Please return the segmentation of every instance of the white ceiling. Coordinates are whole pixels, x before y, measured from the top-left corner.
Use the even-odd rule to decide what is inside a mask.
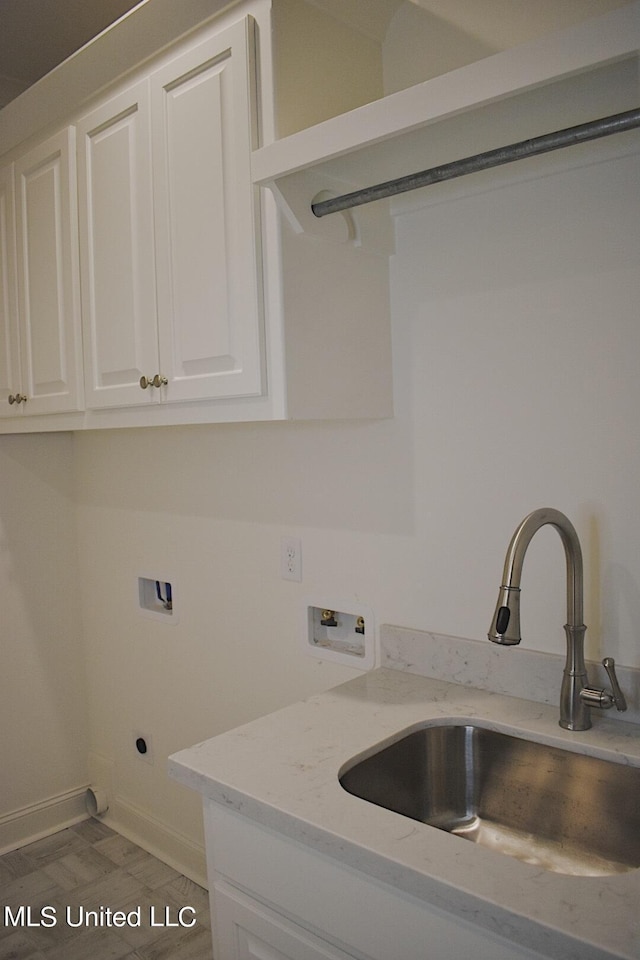
[[[0,76],[17,82],[23,86],[29,86],[138,3],[140,0],[0,0]]]

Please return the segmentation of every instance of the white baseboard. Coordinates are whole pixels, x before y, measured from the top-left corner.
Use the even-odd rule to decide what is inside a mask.
[[[191,841],[131,803],[117,797],[110,800],[107,814],[100,818],[110,827],[201,886],[207,889],[206,858],[204,848]],[[88,783],[65,792],[0,816],[0,856],[87,819],[86,794]]]
[[[84,784],[63,793],[53,796],[0,816],[0,855],[14,850],[87,819],[88,815],[86,807],[86,792],[88,785]]]
[[[118,797],[110,799],[108,813],[102,818],[105,824],[207,890],[206,857],[204,847],[195,843],[129,802]]]

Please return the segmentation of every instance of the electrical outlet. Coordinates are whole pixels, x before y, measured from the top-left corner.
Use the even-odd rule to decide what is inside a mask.
[[[302,565],[301,542],[299,538],[289,537],[283,537],[281,540],[281,575],[283,579],[301,582],[302,578]]]

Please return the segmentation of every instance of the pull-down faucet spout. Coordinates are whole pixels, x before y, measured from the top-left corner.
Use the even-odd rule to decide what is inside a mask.
[[[515,531],[507,552],[498,600],[488,636],[494,642],[507,645],[520,644],[520,583],[524,557],[533,536],[543,525],[550,524],[559,532],[565,551],[567,588],[567,622],[565,626],[567,649],[560,698],[560,726],[573,732],[591,728],[590,707],[607,708],[615,704],[618,710],[626,710],[626,702],[617,682],[613,658],[602,660],[612,685],[612,692],[596,689],[589,686],[584,657],[584,636],[586,628],[583,622],[583,574],[582,553],[578,536],[574,527],[565,515],[553,508],[543,508],[530,513]]]

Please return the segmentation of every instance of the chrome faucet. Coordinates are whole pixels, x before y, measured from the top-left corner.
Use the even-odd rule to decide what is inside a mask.
[[[627,709],[626,701],[617,681],[614,659],[607,656],[602,662],[611,683],[611,691],[590,687],[584,659],[584,635],[587,627],[583,624],[583,576],[582,553],[576,530],[565,515],[553,508],[541,508],[528,515],[516,529],[507,552],[497,605],[488,635],[491,641],[507,645],[515,645],[521,643],[520,626],[520,585],[523,560],[531,539],[542,526],[550,523],[558,531],[565,549],[567,580],[567,623],[564,628],[566,633],[567,651],[560,696],[560,727],[574,731],[588,730],[591,726],[590,708],[608,709],[614,704],[619,712]]]

